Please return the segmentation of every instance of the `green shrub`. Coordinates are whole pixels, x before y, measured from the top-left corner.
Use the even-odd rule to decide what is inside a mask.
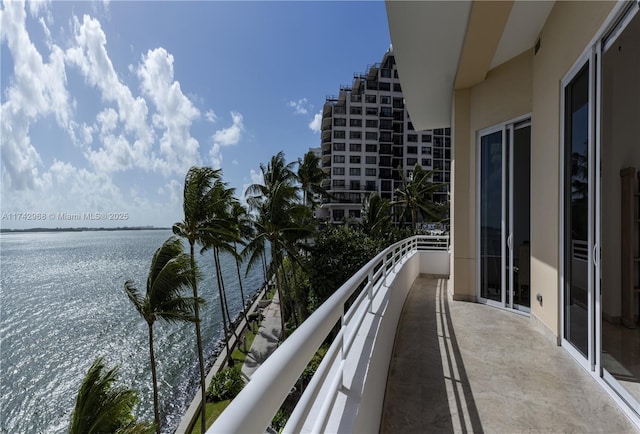
[[[232,399],[243,389],[244,385],[240,364],[237,364],[232,367],[227,368],[219,372],[214,376],[207,392],[207,399],[213,402],[217,402],[228,399]]]

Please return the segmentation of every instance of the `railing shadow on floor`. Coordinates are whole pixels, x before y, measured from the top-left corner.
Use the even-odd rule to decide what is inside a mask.
[[[450,313],[445,280],[421,276],[416,281],[405,302],[396,338],[388,379],[380,431],[382,433],[409,432],[467,432],[482,433],[483,429],[457,341]]]

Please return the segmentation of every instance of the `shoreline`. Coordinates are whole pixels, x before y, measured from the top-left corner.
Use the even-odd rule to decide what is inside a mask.
[[[198,386],[191,403],[181,417],[180,422],[175,430],[175,434],[189,434],[196,423],[200,414],[201,400],[201,393]],[[215,357],[213,364],[206,375],[205,384],[207,390],[214,376],[226,366],[227,352],[223,340],[218,345],[221,349]],[[244,317],[240,311],[238,319],[234,320],[235,329],[236,333],[231,335],[229,339],[229,349],[232,353],[237,344],[236,336],[241,336],[247,326]],[[259,305],[259,301],[262,300],[268,289],[268,282],[265,281],[258,291],[254,295],[246,315],[248,315],[256,311]]]

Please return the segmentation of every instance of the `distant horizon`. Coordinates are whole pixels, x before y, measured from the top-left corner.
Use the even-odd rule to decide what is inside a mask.
[[[104,231],[126,231],[149,230],[172,230],[172,227],[141,226],[126,226],[122,227],[50,227],[38,227],[14,229],[6,228],[0,228],[0,233],[25,233],[32,232],[30,233],[45,232],[81,232]]]

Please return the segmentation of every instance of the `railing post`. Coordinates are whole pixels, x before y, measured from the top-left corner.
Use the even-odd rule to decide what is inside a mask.
[[[342,331],[341,335],[341,361],[345,361],[346,357],[347,331],[347,326],[345,322],[345,311],[343,306],[341,317],[341,327]],[[341,387],[344,387],[344,369],[340,374],[341,378],[340,383]]]
[[[376,267],[372,267],[369,271],[368,276],[368,287],[369,285],[368,292],[369,306],[368,311],[369,313],[373,313],[373,305],[372,307],[373,299],[373,269]]]

